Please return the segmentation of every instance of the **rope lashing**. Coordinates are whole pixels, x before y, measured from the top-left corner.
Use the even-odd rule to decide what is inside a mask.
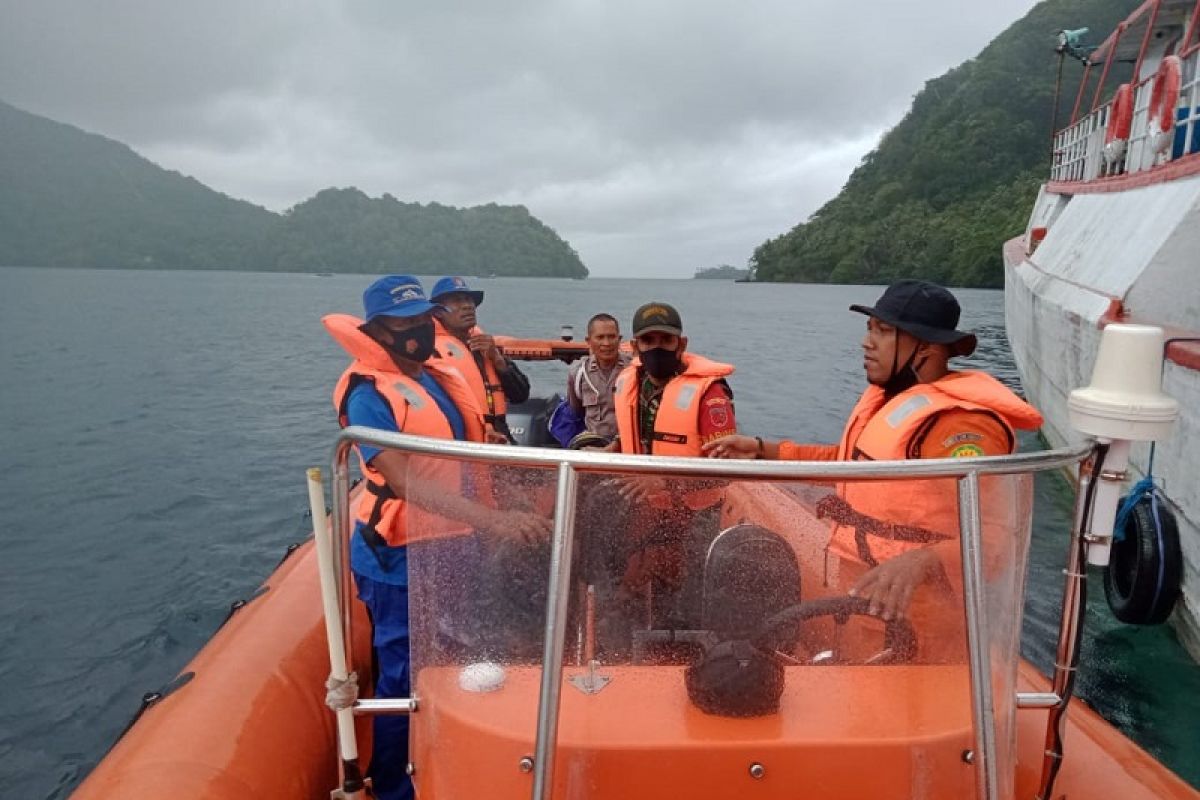
[[[327,706],[336,711],[351,708],[358,699],[357,672],[350,672],[345,680],[338,680],[331,675],[326,682],[327,693],[325,701]]]

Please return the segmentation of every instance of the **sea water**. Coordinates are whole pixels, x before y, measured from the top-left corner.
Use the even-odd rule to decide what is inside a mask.
[[[0,269],[0,785],[5,796],[64,797],[100,759],[136,711],[142,694],[168,683],[224,620],[233,601],[251,596],[291,544],[308,534],[304,468],[327,464],[337,426],[329,396],[347,358],[319,325],[323,313],[360,313],[360,297],[371,276],[173,271]],[[860,345],[865,320],[846,306],[876,300],[880,287],[737,284],[716,280],[492,279],[477,281],[486,294],[478,316],[487,330],[550,339],[567,323],[582,335],[588,317],[602,311],[615,315],[626,329],[635,307],[652,299],[674,303],[681,311],[691,351],[737,365],[733,385],[739,427],[749,433],[807,441],[834,441],[863,385]],[[1094,580],[1079,694],[1189,781],[1200,785],[1200,670],[1183,654],[1169,629],[1119,626],[1106,611],[1099,580]],[[1071,500],[1061,477],[1040,478],[1023,641],[1024,654],[1045,671],[1052,665]],[[961,365],[985,369],[1015,387],[1018,380],[1003,331],[1003,294],[997,291],[962,290],[963,326],[979,333],[978,354]],[[564,391],[565,369],[561,363],[525,365],[538,395]]]

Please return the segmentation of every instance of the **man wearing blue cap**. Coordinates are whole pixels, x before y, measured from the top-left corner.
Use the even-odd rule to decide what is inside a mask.
[[[440,357],[457,367],[471,388],[487,422],[510,441],[514,441],[505,416],[509,403],[521,403],[528,399],[530,392],[529,380],[513,363],[500,352],[492,336],[486,333],[477,325],[476,310],[483,300],[484,291],[472,289],[462,276],[448,276],[437,281],[431,294],[432,300],[442,307],[435,312],[436,350]]]
[[[360,595],[371,616],[377,666],[376,697],[406,697],[410,694],[408,557],[410,548],[420,548],[420,558],[432,571],[460,569],[481,557],[479,532],[487,536],[533,539],[549,534],[549,521],[533,514],[498,511],[488,506],[490,490],[484,473],[445,459],[411,459],[400,451],[357,445],[366,487],[355,510],[355,532],[350,545],[350,563]],[[348,315],[327,315],[321,322],[354,360],[341,376],[332,396],[340,423],[446,439],[495,442],[469,387],[456,370],[431,359],[434,349],[433,303],[428,300],[420,283],[413,276],[389,275],[374,282],[364,293],[365,322]],[[384,716],[374,719],[375,737],[370,769],[377,798],[405,798],[413,796],[407,771],[408,717]],[[449,598],[454,604],[470,602],[465,598]]]

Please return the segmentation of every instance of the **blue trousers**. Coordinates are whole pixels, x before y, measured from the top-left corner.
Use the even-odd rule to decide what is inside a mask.
[[[374,649],[377,669],[375,696],[380,698],[410,697],[409,628],[408,587],[374,580],[362,574],[354,573],[359,596],[366,606],[372,619]],[[407,800],[414,797],[411,779],[407,774],[409,723],[408,716],[376,716],[373,720],[374,743],[368,774],[372,779],[375,796],[383,800]]]

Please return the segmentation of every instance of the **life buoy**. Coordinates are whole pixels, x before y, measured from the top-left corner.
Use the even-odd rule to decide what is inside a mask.
[[[1126,83],[1119,86],[1115,92],[1109,113],[1105,131],[1104,144],[1104,153],[1106,160],[1110,163],[1116,162],[1124,156],[1131,130],[1133,106],[1133,92],[1130,84]]]
[[[1148,131],[1152,138],[1151,146],[1155,152],[1160,152],[1168,146],[1172,137],[1168,135],[1174,131],[1176,110],[1180,97],[1182,65],[1180,58],[1174,55],[1163,58],[1153,80],[1148,110]]]
[[[1180,590],[1182,561],[1177,523],[1173,514],[1163,501],[1150,492],[1137,499],[1123,525],[1123,538],[1114,542],[1109,563],[1104,573],[1104,588],[1109,607],[1119,621],[1130,624],[1149,625],[1164,622],[1173,609]]]

